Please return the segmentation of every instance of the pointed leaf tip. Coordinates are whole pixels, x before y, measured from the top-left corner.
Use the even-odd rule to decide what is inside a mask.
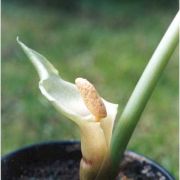
[[[48,60],[43,56],[37,52],[32,49],[31,49],[24,44],[24,43],[19,40],[19,37],[16,38],[17,42],[21,47],[32,63],[35,67],[39,75],[41,81],[42,80],[47,79],[49,76],[54,75],[58,75],[58,72]]]
[[[19,44],[19,36],[18,37],[17,35],[16,40]]]

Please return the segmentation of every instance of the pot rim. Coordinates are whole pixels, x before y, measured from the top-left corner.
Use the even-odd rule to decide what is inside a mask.
[[[22,148],[19,148],[11,152],[6,154],[1,157],[1,166],[3,161],[7,161],[15,156],[24,152],[24,151],[40,147],[44,146],[55,145],[67,145],[76,144],[80,144],[80,141],[72,140],[63,140],[61,141],[44,141],[37,143],[23,146]],[[158,163],[145,155],[141,154],[142,153],[137,153],[131,150],[126,150],[125,153],[142,162],[142,161],[146,161],[149,165],[150,164],[156,168],[170,179],[175,180],[175,179],[171,174],[170,172],[169,172],[163,167]],[[1,167],[2,169],[2,166]]]
[[[18,154],[29,149],[31,149],[43,146],[54,145],[52,144],[57,145],[55,144],[59,145],[57,144],[61,145],[60,144],[64,145],[69,144],[80,144],[80,141],[70,140],[64,140],[60,141],[44,141],[37,143],[35,143],[23,146],[23,147],[17,149],[6,154],[1,157],[1,161],[5,161],[3,160],[8,159],[12,157],[17,154]]]

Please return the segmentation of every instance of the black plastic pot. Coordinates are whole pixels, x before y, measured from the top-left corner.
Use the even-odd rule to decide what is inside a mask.
[[[21,149],[11,153],[3,157],[1,161],[1,176],[2,180],[79,180],[79,173],[78,175],[79,168],[79,163],[81,158],[80,143],[72,141],[74,142],[47,142],[39,144],[32,145]],[[127,151],[125,154],[126,160],[131,159],[135,160],[136,167],[128,165],[130,169],[126,171],[125,175],[127,172],[132,170],[138,173],[146,173],[148,177],[149,172],[149,178],[145,178],[147,180],[174,180],[174,178],[163,168],[156,163],[143,156],[137,154],[133,152]],[[133,179],[142,180],[142,177],[136,175]],[[149,170],[153,168],[153,172],[156,176],[155,178]],[[125,176],[120,173],[117,179],[121,178]],[[126,169],[122,165],[121,170]],[[139,166],[144,166],[141,170]]]

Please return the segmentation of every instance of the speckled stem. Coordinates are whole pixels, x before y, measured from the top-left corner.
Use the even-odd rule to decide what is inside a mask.
[[[160,77],[168,62],[178,43],[178,39],[180,17],[180,13],[178,12],[161,41],[158,46],[151,58],[141,77],[136,86],[123,112],[117,124],[114,132],[112,137],[111,148],[111,153],[112,163],[114,174],[116,174],[117,168],[121,160],[125,150],[132,135],[136,126],[145,107]]]
[[[104,175],[106,178],[108,174],[112,177],[108,179],[110,180],[115,179],[118,169],[118,167],[122,159],[124,152],[133,133],[143,111],[156,85],[171,56],[175,49],[178,43],[179,24],[180,20],[180,13],[178,12],[168,29],[151,58],[141,77],[136,86],[116,126],[112,136],[110,156],[112,164],[103,168],[96,179],[96,180],[102,180]]]

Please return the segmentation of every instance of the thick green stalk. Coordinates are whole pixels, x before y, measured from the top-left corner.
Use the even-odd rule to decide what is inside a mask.
[[[158,46],[151,58],[141,77],[136,86],[117,124],[113,133],[111,144],[111,157],[113,170],[113,174],[115,175],[119,164],[123,156],[125,150],[136,126],[145,107],[157,83],[171,56],[177,45],[178,41],[178,37],[180,17],[180,13],[178,12]]]

